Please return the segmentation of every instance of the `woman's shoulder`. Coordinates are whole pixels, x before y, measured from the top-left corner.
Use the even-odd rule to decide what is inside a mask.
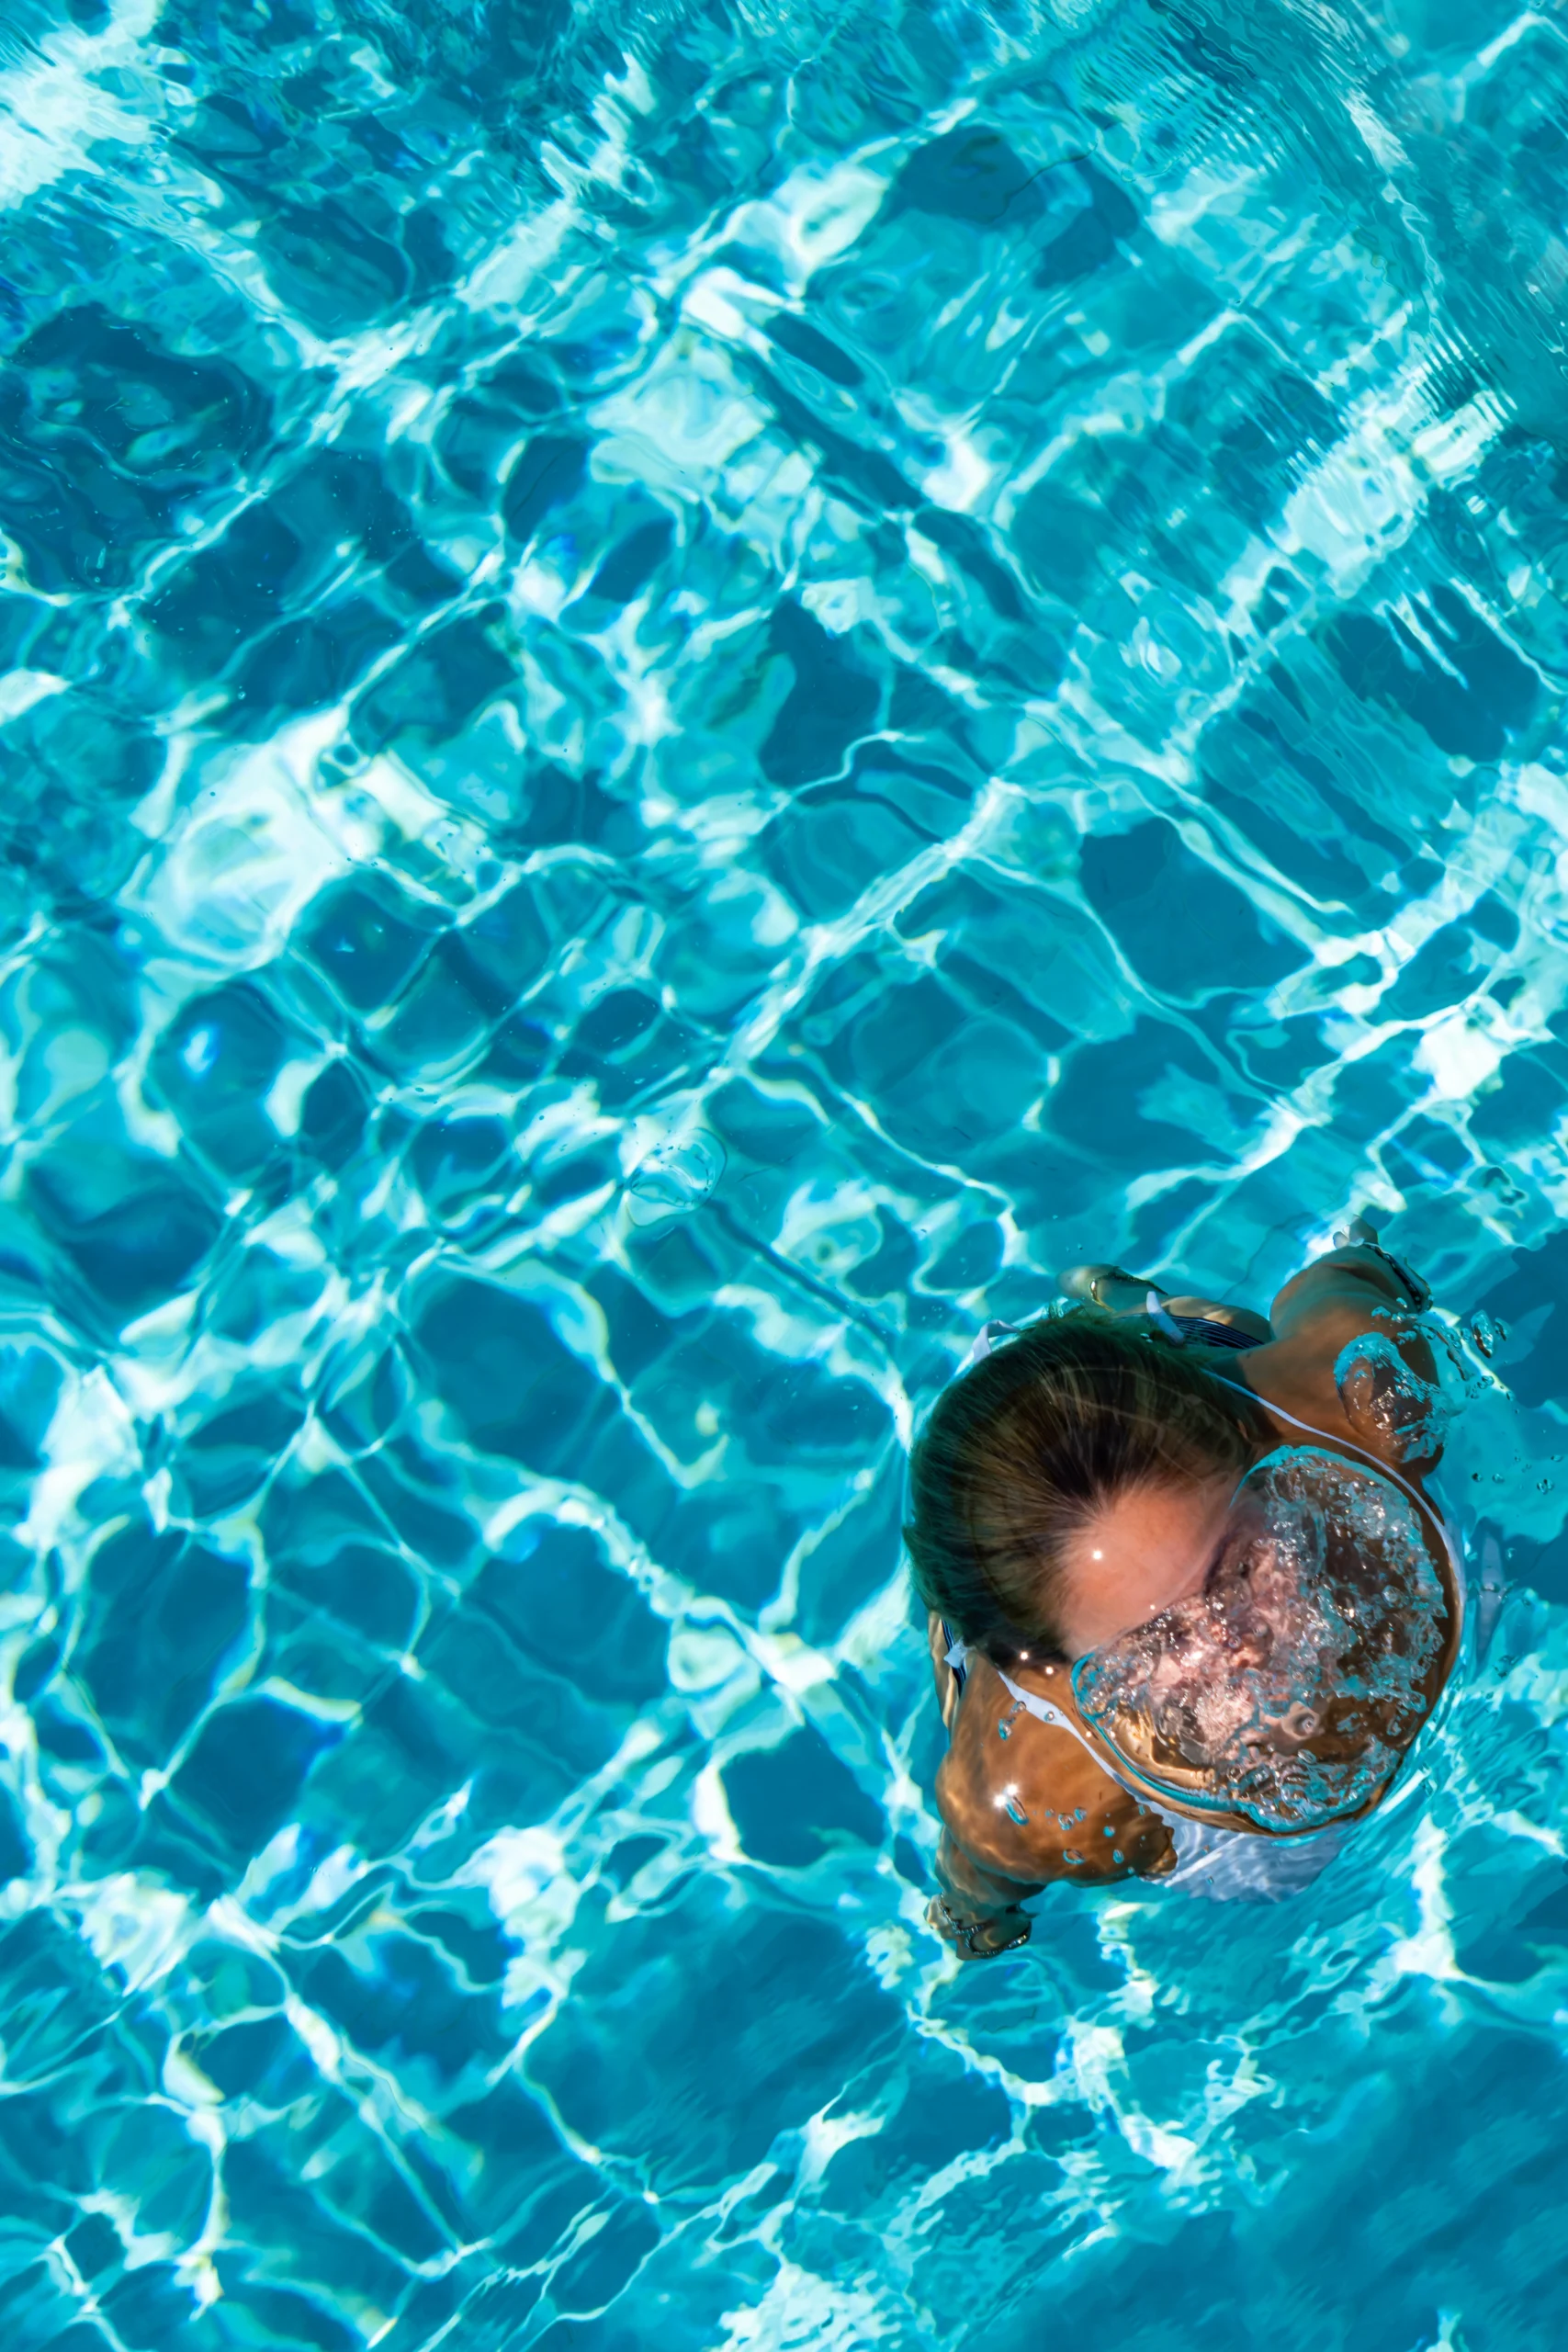
[[[1311,1318],[1274,1343],[1247,1352],[1244,1372],[1230,1372],[1256,1394],[1283,1445],[1317,1442],[1348,1460],[1388,1474],[1416,1503],[1425,1544],[1446,1596],[1448,1625],[1433,1697],[1453,1669],[1462,1623],[1464,1579],[1450,1532],[1427,1482],[1440,1464],[1445,1419],[1430,1345],[1410,1315],[1370,1314],[1363,1300],[1340,1295],[1323,1300]]]
[[[1130,1869],[1148,1870],[1160,1860],[1168,1838],[1069,1730],[1036,1719],[1012,1693],[987,1658],[971,1653],[958,1701],[949,1717],[950,1745],[936,1779],[939,1808],[953,1838],[988,1869],[1020,1881],[1119,1878]]]
[[[1269,1343],[1247,1351],[1235,1363],[1213,1366],[1257,1396],[1284,1442],[1301,1442],[1303,1433],[1392,1469],[1418,1487],[1441,1457],[1445,1417],[1431,1340],[1416,1316],[1341,1294],[1321,1297],[1313,1311]]]
[[[1211,1368],[1253,1394],[1284,1442],[1300,1442],[1303,1424],[1328,1442],[1358,1447],[1360,1442],[1335,1379],[1335,1367],[1345,1346],[1354,1340],[1366,1327],[1352,1312],[1336,1309],[1314,1319],[1312,1326],[1272,1340],[1223,1363],[1214,1362],[1217,1351],[1208,1351]]]

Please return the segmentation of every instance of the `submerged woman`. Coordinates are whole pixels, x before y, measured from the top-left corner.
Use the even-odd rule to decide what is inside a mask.
[[[1113,1267],[1079,1268],[1063,1283],[1081,1302],[986,1349],[942,1396],[914,1451],[908,1538],[951,1742],[936,1791],[944,1826],[931,1924],[967,1958],[987,1957],[1028,1939],[1027,1899],[1055,1879],[1100,1883],[1134,1876],[1221,1896],[1275,1896],[1315,1876],[1354,1820],[1379,1804],[1452,1668],[1462,1611],[1461,1567],[1423,1483],[1439,1458],[1444,1414],[1417,1279],[1358,1220],[1338,1247],[1291,1280],[1269,1317],[1169,1295]]]

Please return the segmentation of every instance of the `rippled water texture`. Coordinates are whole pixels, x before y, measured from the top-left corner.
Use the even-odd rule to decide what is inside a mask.
[[[1568,2167],[1568,1555],[1562,1544],[1568,1199],[1568,44],[1560,20],[1474,0],[998,5],[515,0],[12,0],[0,32],[4,1170],[0,1190],[0,1649],[6,1682],[0,1849],[0,2317],[17,2347],[897,2347],[1269,2344],[1278,2352],[1559,2352]],[[924,1930],[940,1735],[897,1558],[903,1446],[982,1318],[1038,1309],[1064,1261],[1106,1256],[1255,1298],[1369,1203],[1457,1312],[1508,1327],[1451,1458],[1473,1564],[1527,1581],[1420,1752],[1425,1768],[1306,1898],[1274,1908],[1056,1893],[1024,1953],[962,1974]]]

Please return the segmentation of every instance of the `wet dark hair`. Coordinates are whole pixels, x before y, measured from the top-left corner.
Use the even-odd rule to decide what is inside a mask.
[[[1273,1435],[1264,1414],[1145,1325],[1080,1306],[1031,1326],[969,1368],[941,1395],[914,1447],[910,1476],[910,1517],[905,1533],[918,1591],[955,1634],[1004,1667],[1021,1656],[1063,1655],[1064,1544],[1094,1511],[1143,1485],[1195,1485],[1221,1472],[1240,1475]]]

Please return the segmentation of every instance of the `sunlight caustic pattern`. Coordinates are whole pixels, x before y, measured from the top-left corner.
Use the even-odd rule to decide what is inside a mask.
[[[17,0],[0,32],[0,2313],[18,2346],[139,2347],[1017,2347],[1094,2337],[1122,2352],[1263,2333],[1279,2352],[1555,2351],[1563,2332],[1568,1635],[1556,1464],[1568,1447],[1568,744],[1567,33],[1558,15],[1461,0],[728,6],[508,0]],[[1028,1951],[962,1974],[925,1932],[937,1737],[897,1538],[906,1442],[984,1317],[1037,1312],[1064,1262],[1104,1255],[1258,1297],[1356,1206],[1382,1207],[1455,1314],[1495,1318],[1449,1482],[1489,1595],[1472,1663],[1400,1793],[1304,1904],[1236,1914],[1142,1894],[1052,1897]]]

